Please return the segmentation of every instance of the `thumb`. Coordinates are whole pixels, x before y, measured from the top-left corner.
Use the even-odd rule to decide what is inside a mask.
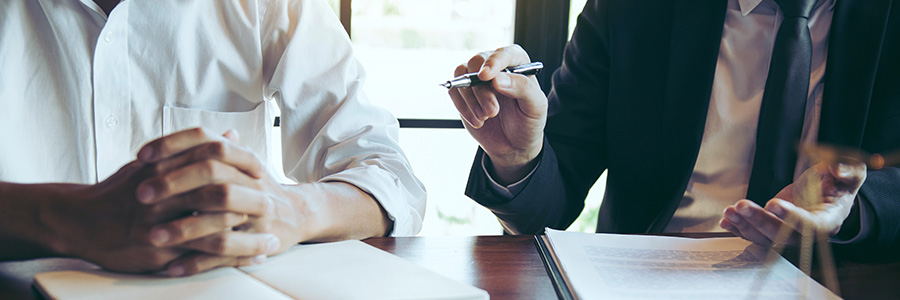
[[[835,178],[846,179],[854,179],[858,177],[864,176],[866,171],[866,165],[861,162],[848,163],[850,162],[840,162],[830,166],[830,170],[832,174]]]
[[[835,181],[835,185],[839,188],[843,188],[855,193],[866,179],[866,171],[867,169],[865,164],[861,162],[847,163],[849,162],[839,162],[830,166],[829,170]]]
[[[510,98],[516,99],[520,102],[520,106],[524,112],[534,117],[542,113],[546,113],[544,105],[536,106],[537,103],[546,103],[546,97],[540,87],[536,80],[523,75],[502,72],[493,79],[492,84],[493,88],[500,94]],[[523,100],[528,102],[529,105],[521,105]],[[538,111],[539,106],[543,111]]]

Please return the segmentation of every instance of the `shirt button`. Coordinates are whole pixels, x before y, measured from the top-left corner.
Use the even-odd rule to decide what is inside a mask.
[[[104,37],[104,41],[108,43],[111,42],[112,33],[107,33]]]
[[[113,116],[109,116],[105,121],[106,125],[108,128],[112,128],[116,127],[118,123],[118,119],[117,118]]]

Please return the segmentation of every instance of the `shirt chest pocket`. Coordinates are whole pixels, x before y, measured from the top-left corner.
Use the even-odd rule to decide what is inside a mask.
[[[270,122],[274,120],[274,113],[267,109],[266,102],[262,102],[252,110],[244,112],[220,112],[169,106],[163,107],[163,134],[166,135],[189,128],[202,127],[212,133],[222,134],[231,129],[236,130],[239,134],[241,144],[250,149],[265,163],[269,155],[270,145],[274,131]]]

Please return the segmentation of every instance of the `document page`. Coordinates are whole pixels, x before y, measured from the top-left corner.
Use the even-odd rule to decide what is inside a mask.
[[[795,299],[841,299],[778,255],[766,256],[771,250],[758,246],[739,238],[705,238],[701,239],[636,235],[596,234],[560,231],[547,228],[546,234],[576,297],[580,299]]]
[[[274,257],[264,265],[245,267],[239,269],[295,299],[406,299],[429,300],[486,300],[490,298],[487,292],[476,287],[461,283],[421,267],[401,258],[359,241],[352,240],[338,242],[297,246],[278,256]]]
[[[37,274],[35,278],[35,286],[46,298],[63,300],[104,299],[261,299],[287,300],[292,299],[314,300],[318,299],[337,300],[344,299],[489,300],[489,294],[482,289],[453,280],[394,255],[357,240],[294,246],[286,252],[271,258],[261,265],[236,268],[220,268],[187,277],[170,278],[159,274],[125,274],[103,271],[98,268],[56,271]]]
[[[171,278],[160,275],[123,274],[103,271],[98,268],[89,270],[70,270],[41,273],[35,276],[35,286],[45,299],[75,300],[134,299],[141,300],[174,299],[259,299],[290,300],[291,298],[234,268],[221,268],[188,277]]]

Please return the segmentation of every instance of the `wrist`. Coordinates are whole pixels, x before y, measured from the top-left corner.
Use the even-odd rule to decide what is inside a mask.
[[[55,226],[59,202],[66,200],[61,196],[67,193],[58,190],[71,185],[63,184],[22,184],[0,183],[0,199],[3,213],[0,222],[0,240],[4,240],[4,244],[13,245],[0,250],[0,256],[7,258],[22,259],[46,257],[70,256],[69,248],[64,238],[65,234],[59,231],[60,226]]]
[[[290,200],[293,204],[298,221],[296,231],[299,242],[326,242],[353,239],[361,239],[377,236],[384,236],[393,224],[377,200],[354,185],[341,181],[330,181],[287,186],[290,190]]]
[[[72,241],[76,236],[75,231],[85,225],[72,220],[72,214],[75,213],[71,208],[71,204],[78,201],[81,192],[89,187],[84,185],[64,184],[51,184],[43,188],[44,192],[40,200],[37,215],[42,233],[38,235],[41,244],[55,256],[64,257],[81,257],[76,253],[78,243]]]
[[[488,163],[486,165],[490,176],[500,185],[507,186],[516,182],[520,181],[528,175],[536,166],[539,161],[538,157],[541,155],[541,147],[539,146],[534,148],[526,153],[504,158],[500,158],[487,154]]]

